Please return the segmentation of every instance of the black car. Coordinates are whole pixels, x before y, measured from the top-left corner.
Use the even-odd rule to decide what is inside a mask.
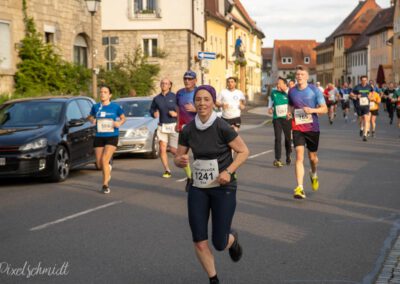
[[[8,101],[0,106],[0,178],[5,177],[27,176],[40,177],[48,177],[53,181],[63,181],[68,177],[70,170],[95,161],[93,146],[95,127],[86,119],[94,102],[90,97],[44,97]]]

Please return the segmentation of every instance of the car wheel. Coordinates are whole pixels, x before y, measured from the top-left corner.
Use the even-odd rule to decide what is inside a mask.
[[[54,182],[61,182],[66,180],[69,174],[70,170],[70,161],[69,154],[67,150],[64,146],[59,146],[56,151],[54,161],[53,171],[51,176],[50,179]]]
[[[159,156],[160,147],[159,146],[159,140],[156,133],[155,132],[153,139],[152,147],[152,151],[147,155],[147,157],[153,159],[157,159]]]

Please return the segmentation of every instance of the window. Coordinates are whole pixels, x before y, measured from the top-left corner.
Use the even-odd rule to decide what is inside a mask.
[[[310,57],[304,57],[304,63],[306,64],[310,64]]]
[[[82,35],[78,35],[75,39],[74,45],[73,50],[74,48],[74,63],[87,67],[88,65],[88,50],[87,43],[85,39]]]
[[[45,33],[45,42],[48,44],[53,44],[54,42],[54,33],[46,32]]]
[[[92,106],[92,104],[89,100],[85,99],[79,99],[78,102],[80,108],[84,118],[87,118],[90,114]]]
[[[292,62],[292,58],[290,57],[282,57],[282,64],[291,64]]]
[[[153,57],[157,57],[158,42],[159,41],[155,38],[151,39],[143,39],[143,47],[144,55],[146,56]]]
[[[10,26],[9,24],[4,22],[0,22],[0,68],[5,69],[11,68],[11,41]]]
[[[134,0],[134,9],[135,13],[155,13],[157,9],[156,4],[156,0]]]
[[[73,102],[69,103],[66,114],[67,118],[67,121],[69,121],[73,119],[83,119],[82,114],[76,101],[71,101]]]

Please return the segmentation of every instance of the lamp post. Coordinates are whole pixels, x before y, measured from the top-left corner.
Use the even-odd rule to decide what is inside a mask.
[[[101,0],[85,0],[87,7],[87,8],[91,15],[91,46],[92,52],[91,50],[92,58],[91,62],[92,76],[92,94],[93,98],[97,99],[97,73],[95,68],[96,64],[96,59],[94,43],[94,17],[97,11]]]

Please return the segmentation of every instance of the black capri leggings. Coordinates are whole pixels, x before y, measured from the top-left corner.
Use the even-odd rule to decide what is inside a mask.
[[[188,208],[189,222],[192,233],[193,242],[200,242],[208,239],[208,223],[210,212],[212,217],[212,244],[216,250],[221,251],[227,247],[229,235],[231,231],[231,225],[236,206],[236,198],[237,182],[235,181],[228,185],[209,189],[202,189],[191,186],[188,195]]]

